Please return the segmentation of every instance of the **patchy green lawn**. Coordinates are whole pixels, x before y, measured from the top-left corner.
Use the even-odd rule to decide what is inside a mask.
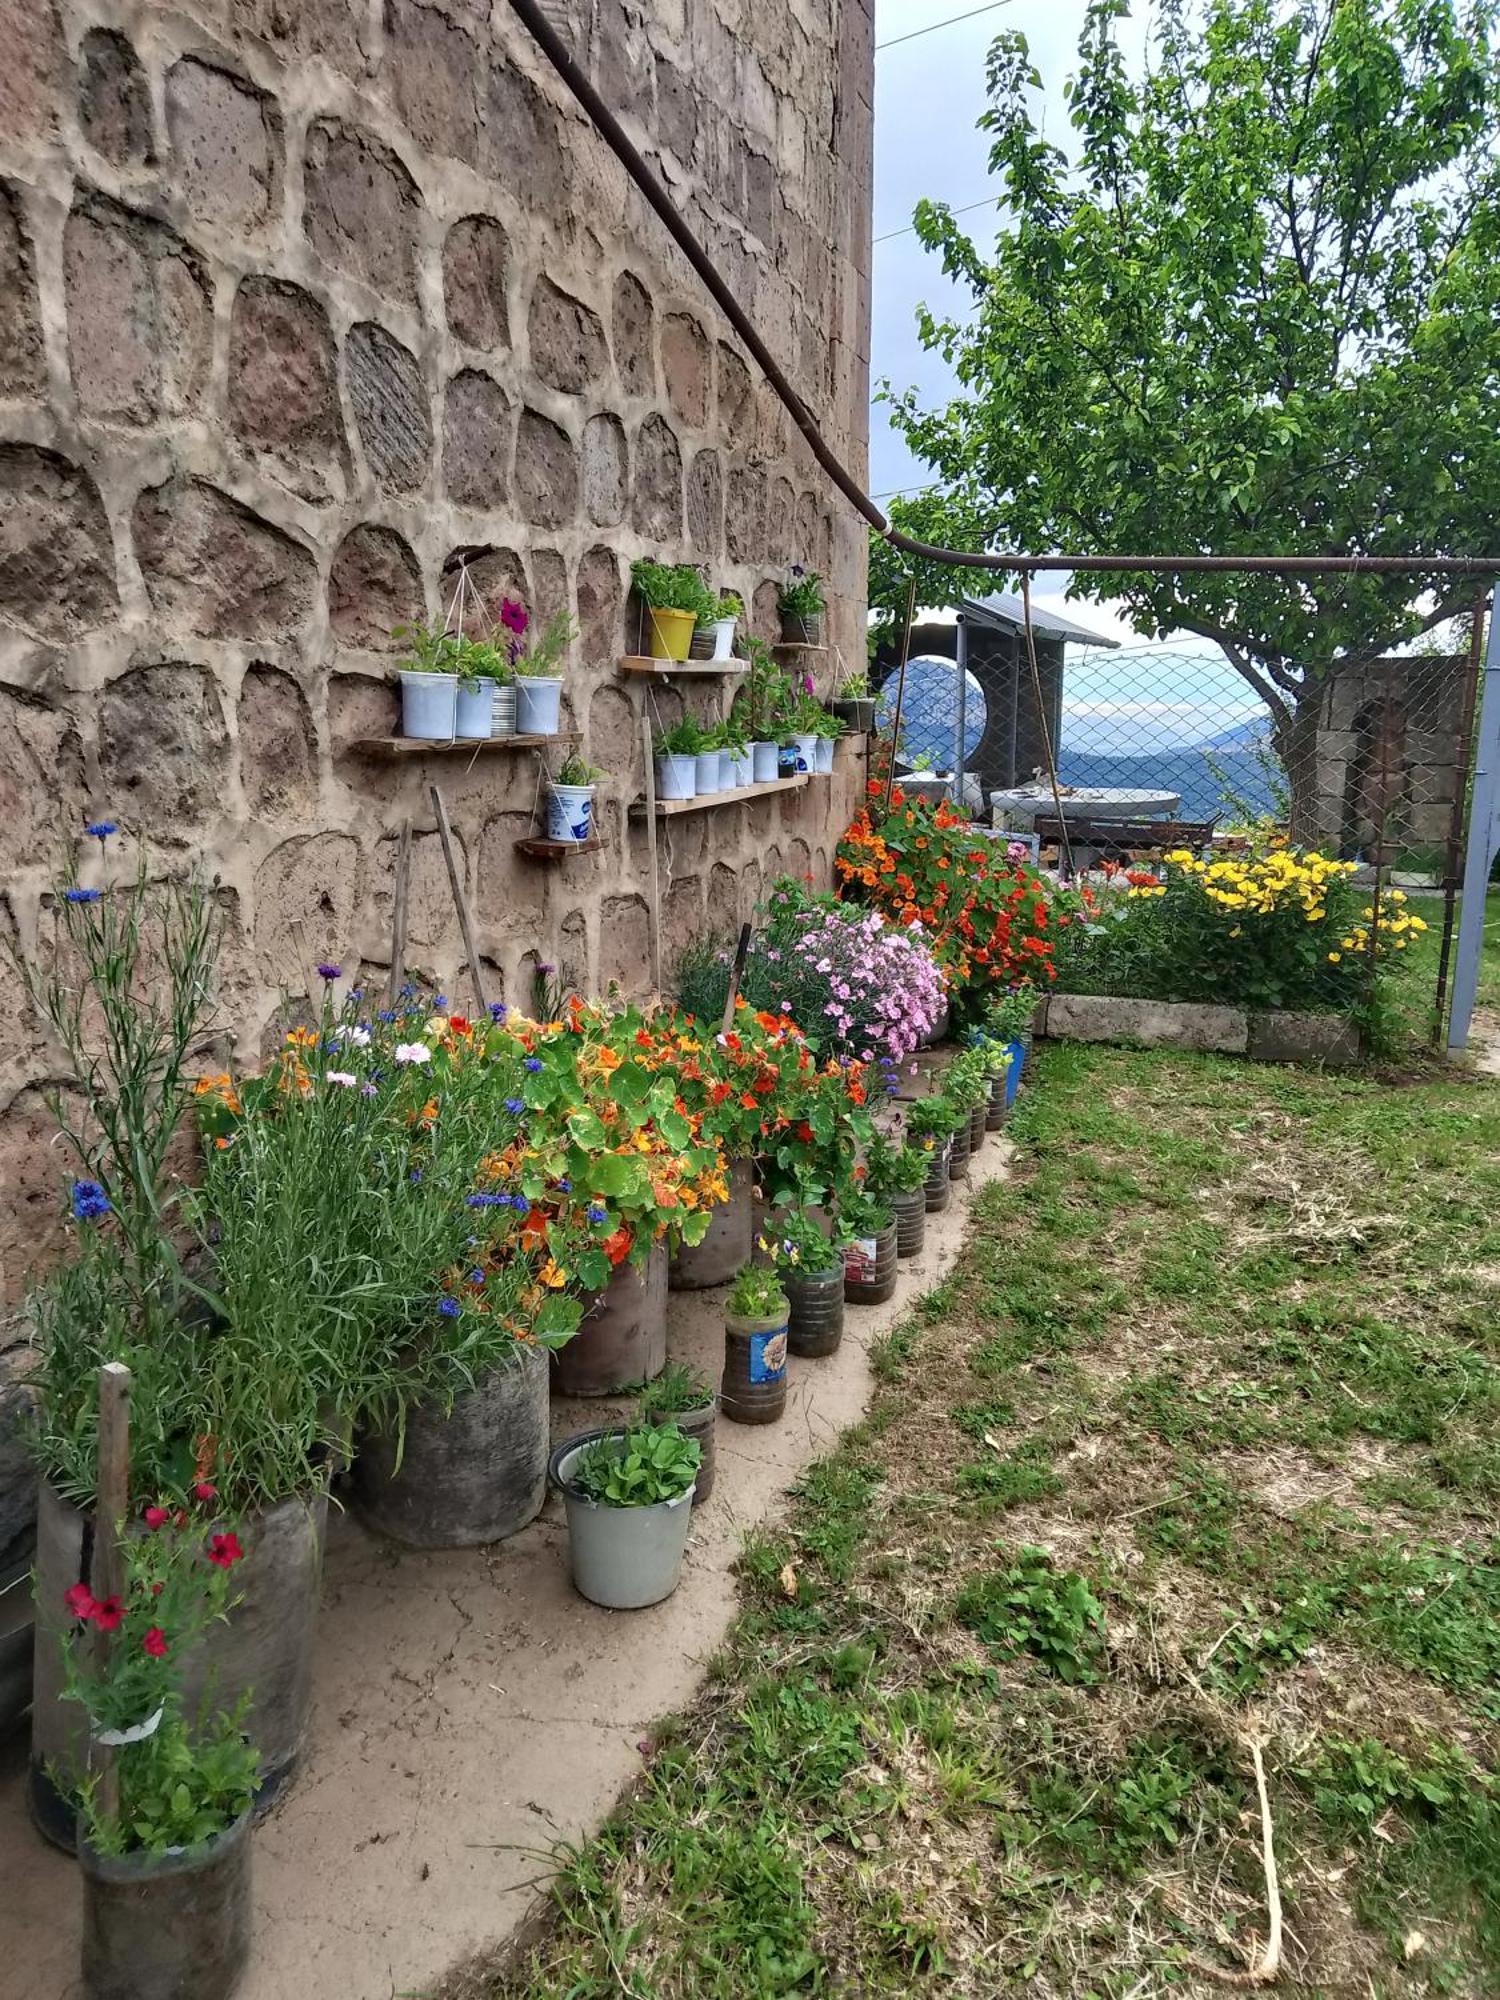
[[[1404,1087],[1203,1059],[1067,1046],[1048,1049],[1017,1116],[1017,1175],[987,1191],[962,1266],[884,1348],[873,1413],[803,1484],[789,1531],[747,1549],[742,1617],[696,1710],[660,1732],[641,1782],[596,1840],[566,1857],[553,1922],[524,1964],[455,1989],[496,2000],[878,1994],[1098,1996],[1217,1993],[1265,1947],[1268,1902],[1251,1742],[1262,1746],[1285,1920],[1280,1991],[1322,1996],[1492,1995],[1500,1990],[1500,1353],[1500,1087],[1445,1074]]]

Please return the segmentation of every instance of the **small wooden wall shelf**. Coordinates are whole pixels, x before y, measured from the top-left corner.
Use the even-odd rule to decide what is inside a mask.
[[[802,654],[815,654],[821,656],[830,653],[832,649],[826,644],[813,644],[802,641],[794,641],[778,640],[772,644],[770,649],[773,653],[792,652]]]
[[[761,798],[806,787],[812,774],[800,773],[795,776],[699,796],[689,800],[656,800],[655,813],[658,818],[678,815]],[[647,802],[640,800],[632,803],[630,810],[633,815],[644,816]]]
[[[737,661],[719,662],[689,660],[681,662],[645,656],[624,656],[618,662],[618,669],[622,674],[657,679],[692,677],[733,679],[742,677],[748,670],[747,663]]]
[[[587,841],[578,842],[555,840],[540,836],[516,838],[514,845],[516,851],[532,858],[544,860],[561,860],[576,855],[601,851],[605,844],[601,838],[591,836]]]
[[[348,753],[390,760],[397,760],[420,756],[533,749],[577,740],[576,731],[551,735],[523,734],[484,738],[425,739],[402,736],[358,739],[347,745]]]

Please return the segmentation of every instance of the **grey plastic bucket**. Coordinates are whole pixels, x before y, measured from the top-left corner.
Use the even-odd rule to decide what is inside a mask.
[[[459,681],[456,700],[455,732],[458,737],[468,739],[489,739],[493,730],[496,685],[492,679],[481,677],[467,682]]]
[[[516,680],[517,702],[517,734],[555,735],[559,730],[561,678],[523,676]]]
[[[457,677],[452,674],[403,672],[401,676],[402,700],[402,730],[407,737],[423,740],[452,740],[456,732]]]
[[[816,739],[814,749],[814,770],[819,774],[827,775],[833,773],[834,739],[820,735]]]
[[[81,1842],[79,1859],[83,1885],[82,1971],[85,2000],[227,2000],[238,1985],[249,1955],[251,1919],[249,1811],[217,1836],[194,1847],[157,1856],[136,1853],[105,1857]]]
[[[673,1500],[635,1507],[608,1507],[593,1501],[570,1485],[570,1475],[583,1451],[600,1437],[623,1439],[623,1429],[579,1435],[562,1443],[552,1454],[548,1474],[563,1496],[568,1521],[572,1575],[576,1589],[593,1603],[612,1609],[636,1609],[655,1604],[671,1594],[679,1582],[689,1529],[693,1489]]]

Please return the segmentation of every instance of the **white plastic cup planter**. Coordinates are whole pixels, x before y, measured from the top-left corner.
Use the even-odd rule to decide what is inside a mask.
[[[567,785],[554,783],[549,786],[547,806],[547,836],[551,840],[576,844],[586,842],[592,833],[592,811],[595,787],[591,785]]]
[[[457,737],[469,739],[488,739],[492,734],[496,683],[490,678],[478,678],[471,681],[461,681],[457,689],[455,731]]]
[[[773,783],[778,775],[778,745],[774,742],[757,741],[749,745],[753,783]]]
[[[725,662],[733,658],[733,644],[737,620],[733,616],[717,620],[712,624],[713,642],[712,660],[716,662]]]
[[[550,736],[559,733],[561,678],[522,676],[516,681],[517,733]]]
[[[725,752],[728,759],[728,774],[727,787],[731,789],[746,788],[756,781],[753,758],[748,747],[743,756],[733,752]]]
[[[812,732],[794,732],[792,739],[796,747],[799,771],[810,772],[814,770],[816,763],[818,737]]]
[[[722,789],[720,781],[720,753],[716,750],[697,753],[696,761],[695,792],[697,796],[708,796],[716,794]]]
[[[735,784],[734,769],[735,761],[733,755],[728,749],[720,748],[718,753],[719,767],[719,789],[723,791],[733,789]]]
[[[656,759],[656,775],[657,795],[660,800],[692,800],[696,795],[696,777],[698,760],[693,754],[659,754]]]
[[[456,734],[457,675],[402,671],[402,729],[407,738],[450,741]]]
[[[815,760],[814,769],[819,774],[828,775],[832,773],[833,765],[834,742],[832,738],[820,736],[815,739]]]

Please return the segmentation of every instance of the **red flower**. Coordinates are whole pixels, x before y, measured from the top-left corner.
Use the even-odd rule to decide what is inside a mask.
[[[744,1092],[741,1098],[741,1107],[747,1110],[755,1110],[759,1109],[756,1096],[749,1092]]]
[[[142,1646],[145,1653],[154,1658],[164,1658],[169,1650],[165,1634],[160,1627],[152,1626],[142,1639]]]
[[[472,1032],[471,1023],[466,1017],[454,1014],[449,1016],[449,1029],[456,1034],[468,1034]]]
[[[243,1558],[244,1551],[235,1532],[217,1533],[212,1537],[208,1553],[208,1561],[228,1571],[238,1561]]]
[[[170,1519],[170,1511],[164,1507],[158,1505],[145,1507],[142,1518],[148,1529],[154,1532],[165,1526]]]
[[[124,1611],[121,1599],[116,1595],[112,1595],[106,1599],[95,1603],[89,1615],[100,1630],[108,1633],[116,1630],[123,1621]]]
[[[217,1487],[207,1480],[198,1480],[193,1487],[194,1498],[200,1502],[206,1503],[213,1500],[217,1497]]]
[[[90,1590],[86,1584],[80,1581],[71,1586],[64,1594],[64,1604],[78,1619],[85,1620],[92,1618],[95,1608],[95,1601]]]

